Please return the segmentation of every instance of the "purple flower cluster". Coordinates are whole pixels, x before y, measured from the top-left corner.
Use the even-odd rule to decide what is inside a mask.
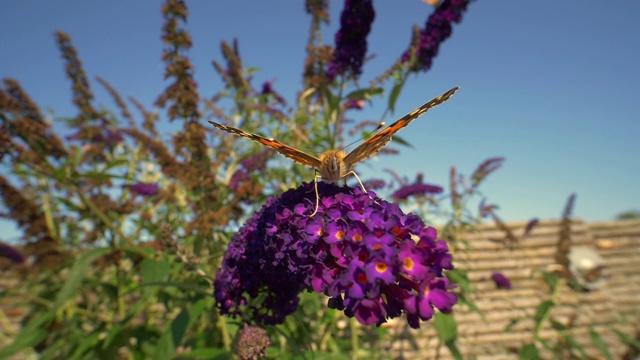
[[[452,29],[452,23],[459,23],[462,19],[462,15],[469,4],[470,0],[444,0],[440,6],[431,14],[426,23],[425,28],[420,30],[419,46],[417,52],[417,63],[415,66],[415,71],[427,71],[431,67],[433,58],[437,55],[440,44],[446,40],[451,35]],[[402,57],[402,61],[406,62],[410,60],[411,50],[407,50]]]
[[[266,148],[258,153],[250,156],[244,159],[240,163],[240,168],[233,173],[231,178],[229,182],[229,186],[231,190],[235,191],[239,188],[241,183],[245,181],[250,179],[249,174],[254,171],[258,171],[264,169],[269,158],[273,155],[274,151],[270,149]]]
[[[381,179],[370,179],[372,180],[368,180],[363,183],[364,188],[370,190],[376,190],[383,189],[386,185],[385,181]]]
[[[398,200],[405,200],[412,196],[428,194],[439,194],[443,192],[443,188],[439,186],[435,185],[428,184],[420,182],[416,182],[416,183],[408,185],[404,185],[392,194],[391,197]]]
[[[22,263],[24,262],[24,258],[22,254],[17,250],[13,247],[9,245],[2,242],[0,242],[0,257],[8,258],[9,259],[14,263]]]
[[[359,188],[341,187],[320,181],[317,185],[321,199],[317,214],[309,218],[315,209],[316,197],[313,183],[308,183],[270,199],[233,237],[215,280],[215,297],[221,313],[238,316],[259,324],[282,324],[284,317],[295,311],[299,302],[298,294],[304,290],[323,293],[330,297],[329,307],[344,310],[345,314],[366,325],[379,325],[406,312],[410,327],[418,328],[421,320],[428,320],[434,315],[434,307],[447,314],[458,300],[442,270],[452,270],[452,259],[445,241],[437,240],[437,230],[428,226],[416,215],[402,213],[398,206],[380,199],[373,200],[374,192],[365,193]]]
[[[79,130],[77,133],[67,136],[67,140],[81,140],[90,141],[94,143],[101,143],[108,146],[114,146],[122,142],[124,138],[121,132],[109,126],[109,122],[105,119],[100,119],[100,126],[87,128]]]
[[[345,0],[345,5],[341,15],[341,26],[335,37],[336,44],[333,59],[329,62],[327,70],[327,76],[332,79],[339,75],[344,74],[347,70],[351,70],[352,74],[357,77],[361,73],[361,69],[367,50],[367,42],[366,38],[370,31],[375,14],[371,0]]]
[[[157,194],[159,190],[159,187],[157,183],[137,183],[129,185],[125,185],[125,187],[128,187],[132,194],[136,195],[147,196],[152,196]]]

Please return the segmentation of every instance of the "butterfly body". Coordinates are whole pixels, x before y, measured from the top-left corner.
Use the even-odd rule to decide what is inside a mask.
[[[391,141],[393,134],[400,130],[432,108],[448,100],[460,87],[455,87],[421,106],[380,131],[365,141],[347,154],[340,149],[327,151],[318,157],[282,143],[275,139],[265,137],[247,132],[240,129],[209,121],[213,125],[219,129],[240,136],[245,137],[269,147],[277,151],[284,156],[298,163],[314,168],[322,179],[329,182],[335,182],[342,179],[351,174],[355,174],[352,169],[356,164],[374,155],[383,147]]]
[[[341,150],[331,150],[322,154],[319,159],[320,161],[320,167],[315,169],[319,172],[321,178],[329,182],[335,182],[342,179],[348,175],[351,170],[344,161],[346,154]]]

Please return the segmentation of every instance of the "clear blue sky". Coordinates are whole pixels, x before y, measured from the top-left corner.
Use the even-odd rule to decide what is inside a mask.
[[[423,171],[427,182],[446,185],[449,167],[454,164],[460,172],[469,174],[484,158],[504,155],[507,163],[481,188],[486,196],[501,207],[500,215],[509,221],[559,217],[568,194],[578,193],[574,215],[591,221],[612,219],[619,212],[640,207],[640,102],[637,87],[640,80],[640,20],[640,2],[566,1],[543,3],[538,1],[480,0],[471,4],[462,23],[455,26],[452,37],[442,46],[430,72],[412,77],[397,103],[397,112],[388,122],[454,86],[462,89],[448,102],[436,108],[399,134],[415,146],[398,156],[384,156],[358,167],[362,178],[378,177],[374,173],[388,167],[411,178]],[[125,96],[132,95],[149,107],[164,87],[163,76],[160,1],[76,1],[58,2],[36,1],[6,1],[0,13],[0,76],[18,79],[43,110],[53,109],[56,116],[74,116],[69,87],[52,33],[58,28],[70,34],[90,77],[102,76]],[[278,90],[291,102],[301,87],[301,72],[309,18],[303,12],[303,1],[191,1],[188,28],[196,43],[189,55],[193,61],[201,93],[207,97],[222,86],[211,64],[212,59],[220,60],[219,42],[238,38],[244,63],[261,69],[254,84],[273,79]],[[369,40],[369,51],[377,56],[364,68],[363,81],[377,75],[401,54],[408,44],[411,24],[423,25],[433,8],[418,0],[376,1],[376,17]],[[380,98],[362,111],[350,113],[356,119],[379,119],[386,100]],[[343,1],[331,1],[332,24],[324,39],[332,43]],[[111,100],[96,82],[93,88],[100,102],[113,109]]]

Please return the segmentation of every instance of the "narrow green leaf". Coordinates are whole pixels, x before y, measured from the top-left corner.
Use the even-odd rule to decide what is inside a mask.
[[[458,268],[454,268],[454,269],[445,273],[446,277],[453,283],[457,285],[462,289],[464,293],[471,293],[471,284],[469,280],[465,271]]]
[[[445,346],[449,349],[454,359],[458,360],[462,360],[463,358],[462,354],[457,347],[455,343],[455,341],[447,341],[446,343],[445,341]]]
[[[388,106],[392,114],[393,113],[395,112],[395,107],[397,99],[400,94],[401,91],[404,84],[404,82],[397,82],[393,87],[390,93]]]
[[[372,96],[381,94],[384,90],[381,88],[367,88],[363,89],[356,90],[346,95],[347,100],[348,99],[368,99]]]
[[[553,328],[558,331],[563,331],[567,330],[567,327],[561,323],[553,319],[550,320]]]
[[[57,310],[68,300],[74,296],[83,279],[90,273],[91,267],[91,262],[109,252],[110,248],[95,248],[84,254],[76,260],[69,273],[65,283],[56,296],[54,304],[54,309]]]
[[[452,314],[436,313],[434,317],[434,324],[439,337],[443,342],[451,341],[455,341],[457,337],[457,325],[455,320]]]
[[[577,350],[585,359],[590,358],[589,356],[580,344],[574,339],[570,336],[569,336],[564,337],[564,338],[571,348]]]
[[[175,353],[176,348],[180,345],[185,333],[187,332],[188,328],[192,326],[206,308],[207,303],[207,299],[202,299],[194,304],[188,309],[183,310],[165,329],[164,332],[158,342],[153,359],[172,359]]]
[[[24,349],[34,346],[42,341],[48,335],[47,326],[44,325],[55,317],[55,311],[50,311],[32,319],[26,324],[16,336],[13,343],[3,349],[0,349],[0,359],[6,358]]]
[[[536,313],[534,317],[536,328],[540,326],[540,324],[545,318],[547,314],[551,309],[554,305],[554,302],[551,300],[547,300],[538,305],[538,306],[536,310]]]
[[[123,332],[124,327],[122,323],[119,324],[117,323],[110,328],[106,336],[102,342],[102,350],[104,350],[108,348],[119,333],[120,334],[122,330]]]
[[[518,354],[518,358],[521,360],[539,360],[540,358],[538,351],[534,344],[528,344],[521,348]]]
[[[128,165],[130,160],[128,159],[115,159],[113,160],[108,162],[106,167],[105,170],[112,169],[110,168],[117,167],[125,165]]]
[[[622,342],[631,347],[632,347],[637,350],[640,350],[640,341],[632,336],[623,332],[618,329],[614,329],[614,331],[618,336],[621,340]]]
[[[555,289],[557,285],[559,280],[559,276],[545,271],[546,272],[542,272],[543,278],[547,284],[551,289]]]
[[[589,331],[591,340],[598,349],[606,358],[606,359],[611,360],[612,358],[607,345],[596,331],[591,327]]]
[[[92,332],[94,333],[89,334],[80,341],[79,345],[72,355],[68,356],[69,359],[81,359],[83,355],[92,355],[93,351],[99,343],[100,339],[101,333],[97,331]]]
[[[413,148],[413,146],[408,142],[401,137],[397,136],[393,136],[392,141],[393,141],[400,144],[408,147]]]
[[[518,319],[514,319],[509,322],[509,323],[505,328],[503,331],[506,333],[511,331],[512,328],[519,323],[520,320]]]

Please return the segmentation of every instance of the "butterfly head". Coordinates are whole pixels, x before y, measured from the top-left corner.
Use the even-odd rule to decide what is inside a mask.
[[[322,179],[328,182],[335,182],[343,178],[348,174],[350,170],[344,161],[345,155],[346,155],[343,151],[339,150],[333,150],[325,152],[321,155],[319,159],[321,164],[318,170]]]

